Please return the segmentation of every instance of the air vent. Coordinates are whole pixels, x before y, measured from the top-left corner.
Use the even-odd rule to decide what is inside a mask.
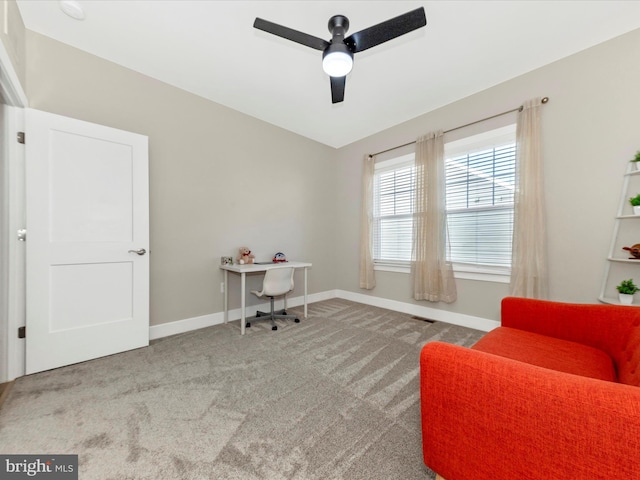
[[[437,322],[434,320],[429,319],[417,316],[413,316],[410,318],[418,320],[428,323],[432,324]]]

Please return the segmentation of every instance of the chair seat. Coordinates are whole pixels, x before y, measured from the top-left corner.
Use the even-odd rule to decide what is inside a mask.
[[[611,358],[604,352],[595,348],[581,344],[508,327],[499,327],[486,335],[471,348],[474,349],[534,365],[562,372],[603,380],[617,382],[615,367]]]

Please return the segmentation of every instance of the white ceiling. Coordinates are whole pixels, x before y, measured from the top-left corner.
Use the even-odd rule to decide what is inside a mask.
[[[73,20],[61,11],[57,0],[18,0],[18,5],[27,28],[270,123],[333,147],[340,147],[584,49],[640,27],[640,1],[522,1],[262,1],[118,0],[78,1],[87,15],[83,21]],[[347,78],[345,102],[331,104],[329,77],[321,70],[321,52],[252,28],[255,16],[329,40],[327,21],[334,14],[345,14],[350,20],[350,34],[414,9],[424,5],[428,26],[356,55],[354,68]]]

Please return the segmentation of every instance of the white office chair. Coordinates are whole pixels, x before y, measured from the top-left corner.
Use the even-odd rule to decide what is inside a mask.
[[[274,298],[278,296],[284,296],[294,288],[294,281],[293,276],[294,272],[294,268],[275,268],[266,271],[263,282],[262,291],[252,290],[251,292],[260,298],[266,296],[270,298],[271,312],[269,313],[258,311],[256,313],[256,317],[267,317],[271,320],[272,326],[272,330],[278,330],[274,319],[293,319],[297,324],[301,321],[294,315],[288,315],[285,309],[277,312],[274,309]],[[248,328],[252,325],[249,321],[244,325]]]

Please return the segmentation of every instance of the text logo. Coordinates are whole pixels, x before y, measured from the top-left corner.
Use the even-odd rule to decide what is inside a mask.
[[[30,479],[63,480],[78,480],[78,455],[0,455],[0,480],[6,480]]]

